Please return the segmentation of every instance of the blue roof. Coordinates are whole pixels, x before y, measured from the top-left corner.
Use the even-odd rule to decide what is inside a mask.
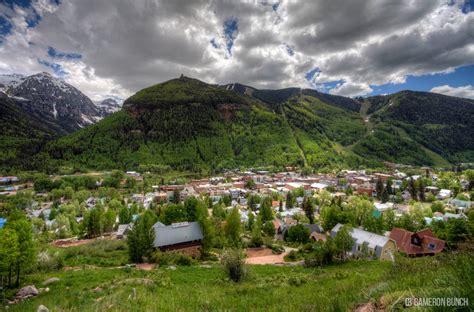
[[[0,218],[0,228],[3,228],[4,224],[8,221],[6,219],[2,218]]]

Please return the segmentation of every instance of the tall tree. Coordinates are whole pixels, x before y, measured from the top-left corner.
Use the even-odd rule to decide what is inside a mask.
[[[261,217],[262,224],[268,221],[274,220],[273,219],[273,214],[271,206],[271,198],[267,196],[268,197],[265,197],[261,205],[259,214]]]
[[[342,226],[338,231],[334,239],[334,242],[337,249],[337,251],[341,257],[343,261],[345,261],[347,253],[348,252],[352,249],[354,242],[349,232],[350,230],[351,229],[346,226]]]
[[[290,191],[288,191],[286,198],[286,208],[289,209],[293,208],[295,204],[295,199],[293,193]]]
[[[155,223],[156,223],[157,219],[156,215],[150,210],[146,210],[142,215],[138,217],[128,235],[127,241],[129,248],[129,254],[130,260],[137,263],[141,263],[143,261],[143,257],[149,253],[153,246],[154,236],[154,232],[152,228]]]
[[[377,198],[380,199],[381,199],[383,190],[384,190],[384,185],[383,181],[379,178],[376,182],[376,186]]]
[[[19,249],[18,234],[12,229],[6,228],[0,230],[0,275],[8,275],[8,284],[11,288],[12,274],[13,270],[17,260],[20,254]]]
[[[314,223],[314,207],[310,198],[306,196],[303,201],[303,209],[307,218],[309,219],[311,225],[312,224]]]
[[[16,286],[20,286],[20,276],[22,272],[32,266],[35,260],[35,256],[36,256],[33,239],[32,226],[30,222],[25,219],[19,219],[7,223],[6,227],[15,231],[18,237],[18,248],[19,254],[16,260]]]
[[[237,208],[233,208],[227,217],[226,220],[225,228],[224,229],[227,240],[230,246],[238,246],[240,243],[241,226],[240,221],[240,216],[239,212]]]

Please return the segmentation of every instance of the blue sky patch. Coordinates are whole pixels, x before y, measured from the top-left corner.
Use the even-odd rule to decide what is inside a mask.
[[[288,44],[284,44],[285,47],[288,54],[288,55],[293,56],[294,54],[294,48],[293,48],[289,45]]]
[[[53,70],[55,74],[59,77],[63,78],[67,73],[68,72],[65,72],[60,64],[54,63],[49,62],[44,60],[38,59],[38,63],[47,67]]]
[[[0,37],[3,36],[7,35],[11,32],[12,26],[12,25],[9,20],[2,16],[0,16]]]
[[[226,43],[226,47],[228,52],[231,56],[232,53],[231,50],[238,33],[238,19],[234,17],[231,17],[224,21],[223,27],[224,29],[224,35]]]
[[[80,59],[82,58],[82,55],[78,53],[69,53],[61,52],[57,50],[52,47],[49,47],[48,50],[48,55],[52,57],[52,58],[67,59],[69,60]]]
[[[313,69],[306,73],[305,77],[307,81],[313,82],[311,81],[313,80],[315,75],[320,73],[322,71],[317,67]]]
[[[408,76],[405,83],[399,84],[393,84],[391,83],[378,86],[371,85],[373,91],[367,96],[395,93],[403,90],[426,91],[430,91],[432,88],[443,85],[448,85],[452,87],[457,87],[469,85],[474,85],[474,65],[470,65],[457,68],[454,72],[448,73],[429,74],[420,76]]]

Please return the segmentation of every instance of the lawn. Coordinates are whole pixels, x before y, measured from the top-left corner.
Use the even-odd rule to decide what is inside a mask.
[[[249,266],[249,276],[241,283],[237,284],[227,280],[223,272],[217,264],[209,268],[200,266],[178,267],[174,270],[159,268],[152,271],[143,271],[131,268],[103,268],[31,274],[25,278],[24,285],[33,284],[39,287],[48,277],[59,277],[60,281],[49,286],[51,291],[41,294],[37,297],[9,307],[9,311],[34,311],[41,303],[53,311],[223,311],[347,311],[362,303],[372,302],[401,310],[404,297],[442,296],[447,297],[469,297],[472,309],[473,302],[474,268],[470,255],[451,255],[438,257],[411,259],[400,258],[395,266],[391,262],[369,261],[355,261],[318,268],[306,268],[298,266]]]

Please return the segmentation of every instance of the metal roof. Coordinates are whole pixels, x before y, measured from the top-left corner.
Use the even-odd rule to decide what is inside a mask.
[[[380,235],[363,230],[357,228],[353,228],[348,232],[351,236],[356,242],[357,244],[362,245],[363,243],[367,243],[369,248],[373,249],[377,246],[383,247],[390,239],[390,238]],[[338,224],[331,230],[331,235],[333,238],[338,231],[343,225]]]
[[[175,223],[171,225],[166,226],[158,221],[153,227],[155,235],[153,246],[156,247],[160,247],[172,245],[198,240],[202,240],[203,238],[202,230],[200,224],[197,222],[187,222]]]

